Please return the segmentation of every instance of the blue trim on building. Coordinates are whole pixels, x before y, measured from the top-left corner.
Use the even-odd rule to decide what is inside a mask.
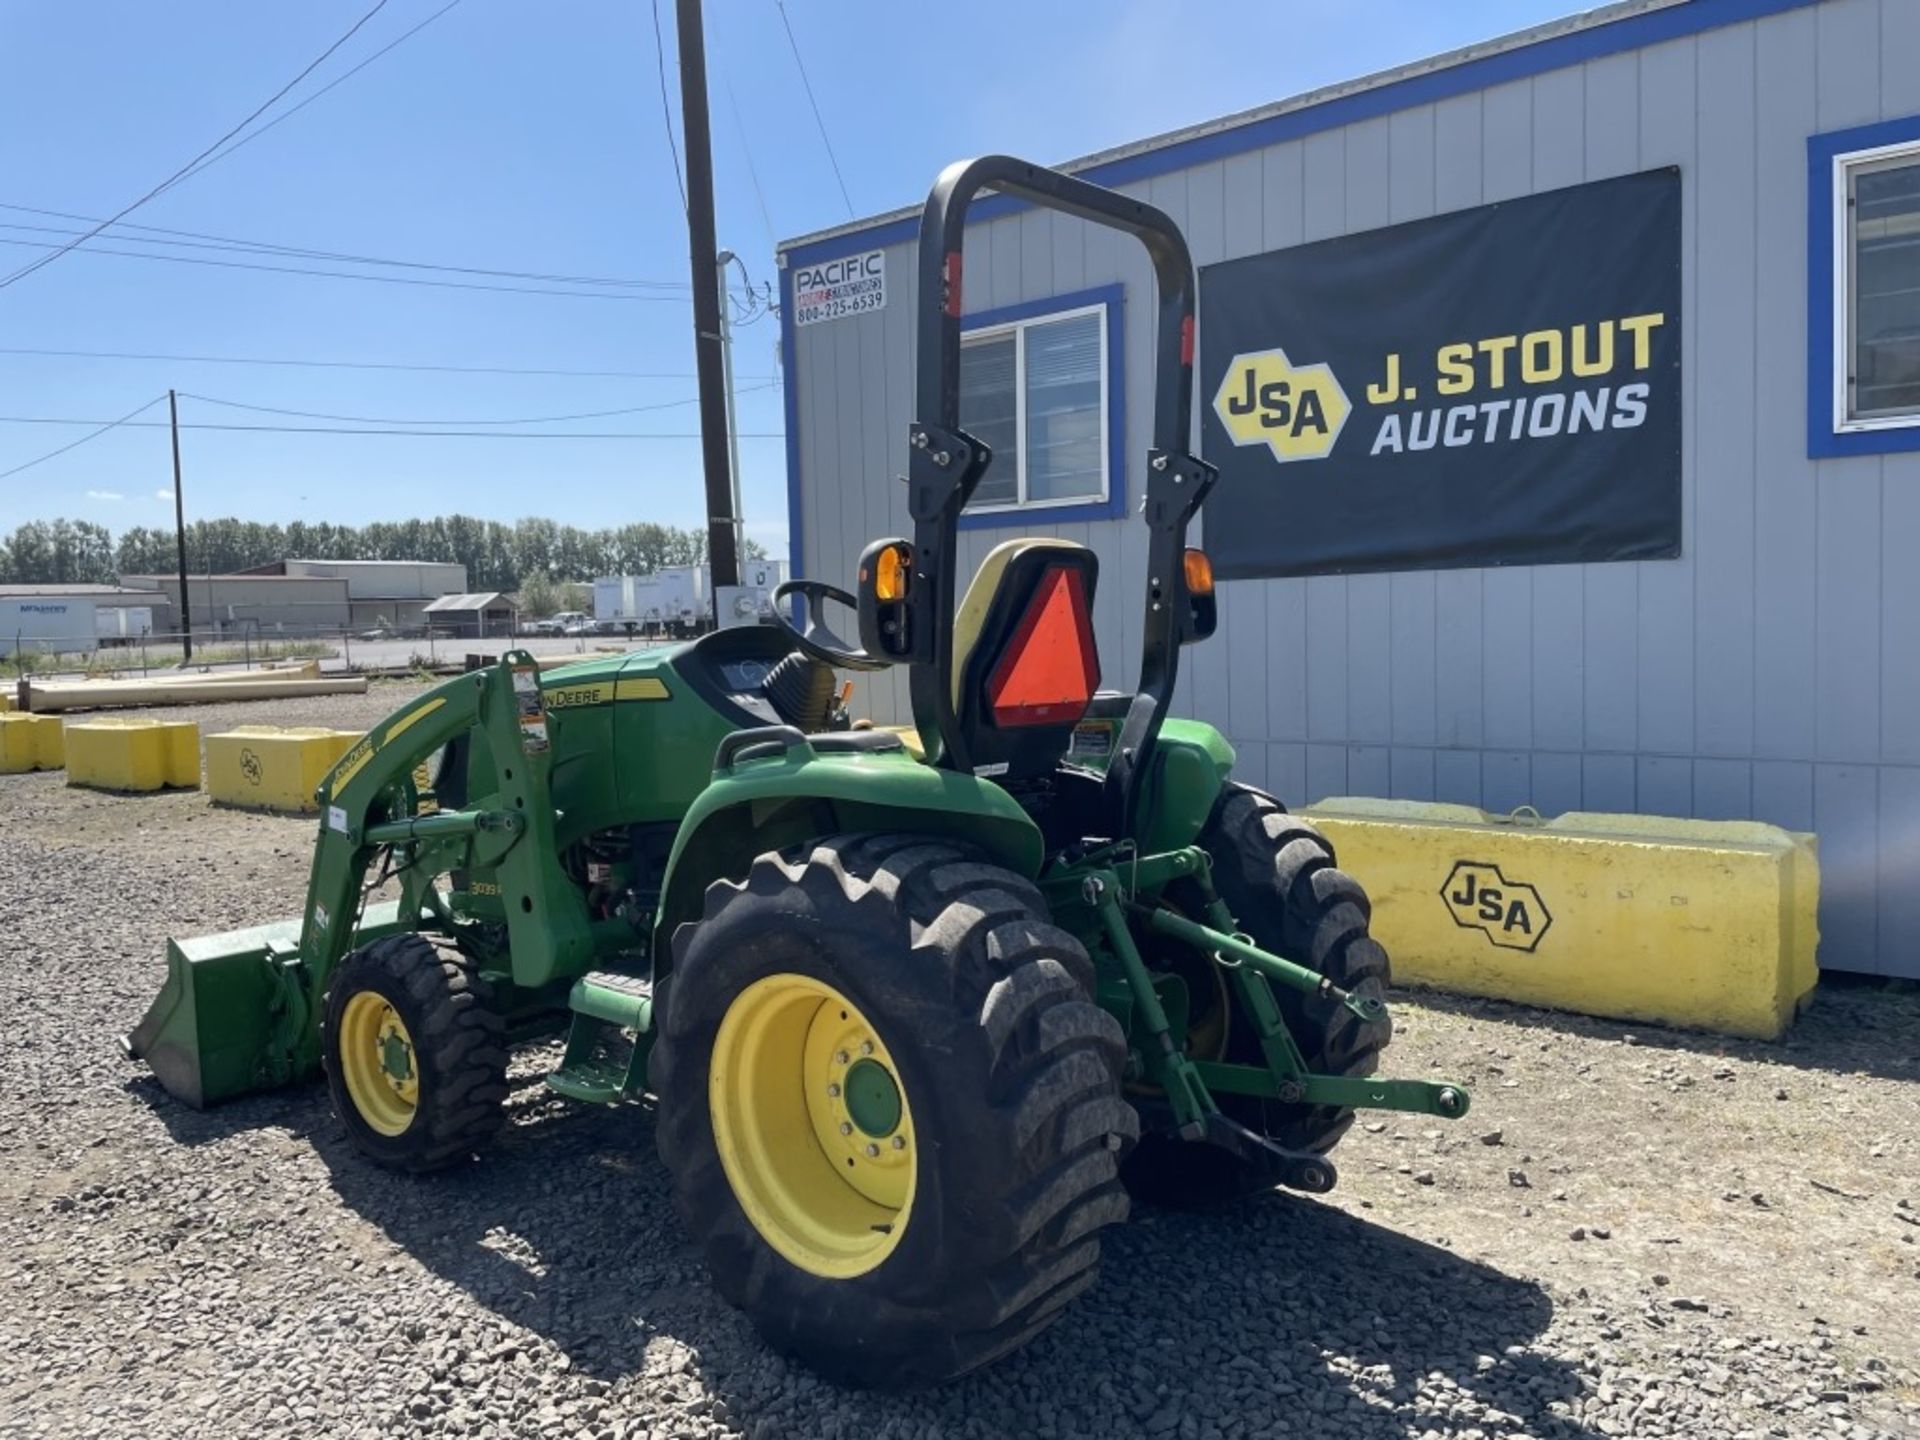
[[[791,270],[784,267],[779,270],[780,298],[780,361],[783,374],[783,417],[787,475],[787,501],[789,528],[789,577],[803,578],[803,548],[804,530],[801,476],[796,329],[791,320],[793,301],[793,279]],[[800,601],[795,596],[796,618]]]
[[[1821,0],[1690,0],[1686,4],[1630,16],[1594,28],[1548,37],[1528,45],[1218,131],[1169,144],[1079,171],[1081,178],[1113,188],[1422,105],[1620,53],[1818,4]],[[786,252],[788,264],[803,265],[913,239],[917,233],[918,217],[906,217],[804,244]],[[1028,209],[1027,203],[991,194],[972,205],[969,222],[982,222]]]
[[[1834,330],[1840,318],[1834,312],[1835,275],[1833,162],[1838,155],[1920,140],[1920,115],[1815,135],[1808,138],[1808,195],[1807,452],[1810,458],[1833,458],[1920,450],[1920,425],[1843,432],[1834,429]]]
[[[1022,506],[980,514],[963,514],[958,523],[962,530],[1015,527],[1112,519],[1125,514],[1126,490],[1124,396],[1124,285],[1116,283],[1002,307],[963,316],[963,331],[974,331],[1100,304],[1106,308],[1108,498],[1078,505]]]

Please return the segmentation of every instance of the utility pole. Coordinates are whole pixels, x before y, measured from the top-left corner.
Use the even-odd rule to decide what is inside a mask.
[[[720,295],[713,279],[717,242],[701,0],[675,0],[682,101],[689,240],[703,466],[708,514],[708,548],[716,624],[719,588],[739,584],[732,480],[729,472],[727,442],[727,397],[724,390]]]
[[[733,350],[726,287],[728,268],[737,258],[732,250],[722,250],[718,255],[716,280],[720,322],[720,333],[726,407],[729,468],[731,483],[731,506],[737,565],[744,548],[744,517],[741,493],[741,471],[738,440],[738,421],[733,366]]]
[[[186,545],[177,400],[174,390],[170,389],[168,394],[172,451],[178,567],[180,586],[180,617],[183,636],[183,659],[191,661],[192,645],[189,596],[187,549]]]

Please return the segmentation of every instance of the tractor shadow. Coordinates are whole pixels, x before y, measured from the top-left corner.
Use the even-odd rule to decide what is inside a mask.
[[[1584,1039],[1627,1044],[1647,1052],[1728,1059],[1843,1075],[1864,1074],[1885,1079],[1920,1081],[1920,1055],[1911,1038],[1920,1030],[1920,990],[1874,978],[1825,973],[1805,1008],[1782,1037],[1773,1041],[1745,1039],[1642,1022],[1611,1020],[1492,999],[1456,995],[1410,986],[1401,993],[1410,1005],[1444,1014],[1555,1032]]]
[[[1310,1200],[1278,1194],[1205,1215],[1142,1211],[1132,1224],[1107,1233],[1102,1281],[1038,1341],[973,1377],[938,1390],[900,1394],[842,1391],[771,1351],[708,1284],[700,1257],[685,1241],[654,1146],[652,1111],[640,1106],[589,1112],[532,1093],[520,1097],[508,1134],[478,1165],[413,1181],[368,1167],[332,1126],[311,1133],[339,1198],[428,1270],[539,1341],[521,1347],[608,1388],[608,1405],[639,1415],[672,1395],[700,1394],[708,1416],[759,1440],[793,1440],[826,1433],[971,1433],[1040,1435],[1174,1435],[1259,1431],[1289,1412],[1345,1437],[1403,1437],[1449,1421],[1431,1400],[1437,1389],[1449,1410],[1473,1403],[1532,1420],[1583,1389],[1570,1364],[1530,1347],[1551,1325],[1555,1307],[1539,1285]],[[1586,1436],[1563,1418],[1555,1434]]]
[[[275,1129],[299,1138],[317,1140],[331,1121],[324,1085],[302,1084],[218,1104],[198,1111],[169,1094],[158,1079],[143,1068],[120,1084],[123,1092],[163,1126],[174,1145],[190,1147],[216,1143],[239,1132]]]

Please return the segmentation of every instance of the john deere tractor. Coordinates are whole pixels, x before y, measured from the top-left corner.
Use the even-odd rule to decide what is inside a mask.
[[[776,622],[544,671],[519,651],[412,700],[351,748],[318,788],[321,817],[304,913],[278,925],[171,943],[166,988],[126,1043],[178,1098],[197,1106],[324,1073],[340,1122],[369,1161],[416,1173],[467,1161],[501,1130],[512,1047],[565,1034],[565,1053],[545,1083],[580,1103],[653,1099],[660,1156],[716,1285],[774,1344],[844,1382],[903,1386],[955,1377],[1026,1342],[1095,1281],[1101,1229],[1127,1216],[1130,1192],[1166,1201],[1215,1201],[1279,1185],[1318,1194],[1335,1184],[1329,1152],[1363,1106],[1460,1118],[1469,1104],[1460,1085],[1373,1078],[1389,1033],[1386,955],[1369,934],[1369,901],[1313,827],[1232,776],[1234,750],[1212,727],[1167,715],[1181,649],[1216,628],[1209,562],[1185,540],[1216,473],[1190,450],[1195,275],[1182,235],[1152,206],[1008,157],[952,165],[927,199],[919,237],[917,419],[907,435],[911,535],[868,546],[852,593],[813,578],[782,586]],[[1015,539],[993,549],[956,602],[956,526],[993,456],[960,426],[961,248],[968,203],[985,187],[1129,233],[1147,248],[1158,280],[1153,435],[1139,493],[1148,533],[1143,660],[1130,691],[1103,690],[1091,623],[1097,557],[1064,539]],[[913,724],[895,731],[852,720],[839,675],[908,666]],[[367,902],[389,880],[398,901]]]

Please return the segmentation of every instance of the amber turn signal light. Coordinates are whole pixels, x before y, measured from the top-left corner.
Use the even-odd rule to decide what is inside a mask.
[[[1197,548],[1189,548],[1184,551],[1183,560],[1184,579],[1188,593],[1192,595],[1207,595],[1213,591],[1214,583],[1210,560],[1204,552]]]
[[[892,602],[904,599],[908,591],[910,582],[909,552],[906,546],[890,546],[880,552],[875,561],[873,588],[874,595],[880,602]]]

